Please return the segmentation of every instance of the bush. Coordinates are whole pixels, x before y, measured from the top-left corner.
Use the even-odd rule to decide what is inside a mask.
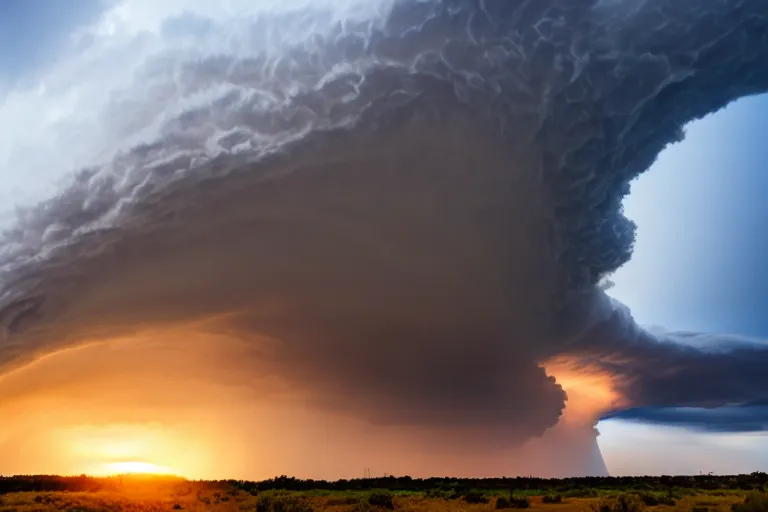
[[[367,495],[365,500],[370,506],[375,507],[384,508],[390,510],[394,509],[393,499],[393,495],[389,492],[385,491],[374,491]]]
[[[599,504],[591,506],[594,512],[642,512],[647,508],[639,496],[631,494],[623,494],[614,499],[606,500],[601,501]]]
[[[489,502],[488,498],[482,493],[475,490],[471,490],[464,493],[462,497],[465,502],[472,504],[484,504]]]
[[[256,512],[313,512],[311,507],[305,500],[292,496],[280,495],[264,493],[260,493],[257,499],[256,508]]]
[[[768,512],[768,495],[764,492],[751,492],[747,494],[744,503],[734,504],[732,507],[733,512]]]
[[[520,509],[529,508],[530,504],[527,498],[523,497],[517,497],[513,496],[507,497],[501,496],[497,498],[495,506],[496,509],[508,509],[515,508]]]
[[[544,504],[549,504],[562,503],[562,496],[559,494],[555,495],[548,495],[544,496],[542,500]]]
[[[425,496],[428,498],[440,499],[451,500],[457,499],[462,497],[462,494],[458,492],[455,488],[431,488],[426,491]]]
[[[663,505],[674,506],[676,502],[672,494],[661,495],[649,493],[643,493],[639,495],[642,502],[647,506],[652,506]]]

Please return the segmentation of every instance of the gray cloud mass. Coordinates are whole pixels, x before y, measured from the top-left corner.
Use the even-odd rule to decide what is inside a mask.
[[[599,288],[599,281],[630,259],[635,228],[620,207],[631,180],[648,168],[665,145],[681,139],[683,125],[744,96],[768,91],[768,4],[763,0],[536,0],[398,0],[368,17],[322,7],[265,14],[246,22],[253,52],[205,56],[168,52],[151,57],[103,114],[104,130],[126,140],[147,126],[157,126],[156,140],[131,146],[104,163],[77,171],[57,196],[21,211],[0,242],[0,368],[11,369],[38,355],[93,340],[174,324],[226,332],[252,343],[254,369],[278,374],[311,393],[316,404],[377,423],[437,427],[467,427],[500,430],[509,444],[520,443],[556,424],[566,403],[566,392],[542,367],[551,358],[564,356],[613,376],[628,408],[732,406],[718,414],[747,415],[736,404],[768,399],[768,345],[727,336],[647,332]],[[212,20],[166,24],[164,38],[216,37],[220,30]],[[190,100],[182,112],[168,117],[167,105],[179,98]]]

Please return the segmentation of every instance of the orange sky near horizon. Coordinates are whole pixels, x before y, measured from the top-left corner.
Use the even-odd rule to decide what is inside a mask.
[[[351,418],[320,411],[309,405],[298,390],[256,371],[247,345],[221,335],[171,331],[59,351],[0,377],[0,416],[14,421],[0,423],[0,474],[81,474],[104,475],[133,472],[173,474],[189,478],[213,479],[228,478],[260,479],[286,474],[318,479],[355,478],[368,466],[390,474],[480,476],[552,473],[563,462],[555,447],[572,441],[583,445],[596,410],[614,395],[594,393],[607,382],[595,375],[579,381],[577,373],[569,373],[567,360],[549,363],[562,380],[571,399],[562,424],[519,450],[471,447],[472,439],[483,439],[485,432],[466,432],[467,448],[439,440],[439,436],[411,428],[374,426]]]

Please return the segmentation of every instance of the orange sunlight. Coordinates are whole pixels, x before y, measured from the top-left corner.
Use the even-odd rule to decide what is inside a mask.
[[[164,475],[176,475],[175,471],[168,467],[146,462],[131,461],[125,462],[118,462],[103,464],[101,471],[94,471],[90,473],[95,476],[107,476],[127,474],[141,474]]]
[[[565,423],[594,424],[599,418],[602,413],[615,407],[621,406],[623,398],[617,390],[613,377],[594,368],[580,364],[577,360],[564,357],[556,357],[544,363],[547,374],[553,376],[565,391],[568,397],[565,410],[561,421]]]
[[[14,422],[0,422],[0,474],[45,474],[109,476],[119,474],[161,474],[197,479],[228,475],[232,469],[225,461],[237,460],[232,433],[227,423],[235,420],[232,412],[241,409],[244,397],[217,378],[218,364],[209,369],[203,363],[213,361],[214,341],[200,341],[188,335],[187,351],[173,351],[170,343],[142,338],[118,340],[58,351],[0,377],[0,418],[14,417]]]
[[[199,465],[195,463],[194,451],[181,445],[179,434],[166,427],[155,425],[134,425],[83,426],[71,427],[60,432],[60,446],[66,447],[69,457],[82,467],[82,471],[92,476],[108,476],[126,474],[139,474],[170,475],[186,477],[198,472]]]
[[[438,470],[462,476],[528,473],[548,475],[562,466],[563,443],[590,447],[593,426],[600,413],[621,399],[609,377],[565,359],[550,360],[545,366],[570,396],[559,429],[554,429],[520,453],[516,448],[485,450],[470,449],[441,441],[433,433],[379,426],[313,408],[301,394],[273,380],[252,361],[250,349],[237,339],[223,339],[223,335],[169,330],[57,352],[0,377],[0,418],[14,418],[14,422],[0,422],[0,474],[45,474],[110,476],[118,474],[171,475],[193,479],[243,478],[262,479],[289,473],[304,478],[354,478],[362,467],[380,468],[384,472],[426,476]],[[184,339],[184,350],[179,350],[178,339]]]

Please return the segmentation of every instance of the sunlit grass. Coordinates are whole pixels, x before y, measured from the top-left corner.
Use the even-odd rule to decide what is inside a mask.
[[[152,494],[131,489],[109,492],[25,492],[0,495],[0,512],[51,512],[63,510],[73,512],[160,512],[164,511],[255,512],[383,512],[387,509],[375,505],[384,501],[368,499],[369,493],[332,493],[322,496],[309,492],[268,491],[254,494],[232,488],[205,488],[191,482],[159,490]],[[487,503],[470,503],[462,499],[438,499],[415,493],[406,495],[390,494],[394,511],[421,512],[492,512],[496,510],[496,499],[490,495]],[[640,500],[638,512],[732,512],[733,505],[744,501],[745,492],[738,495],[713,496],[708,494],[696,494],[685,496],[672,505],[644,506]],[[605,497],[581,498],[564,498],[561,503],[544,503],[543,496],[528,497],[531,510],[545,512],[594,512],[607,502]]]
[[[527,479],[412,479],[408,477],[327,482],[297,479],[283,476],[259,482],[235,480],[197,481],[163,475],[168,468],[149,463],[133,461],[112,466],[121,476],[101,478],[82,476],[34,476],[0,477],[0,512],[162,512],[166,511],[219,512],[484,512],[527,510],[539,512],[768,512],[768,476],[763,473],[722,477],[647,477],[632,479],[593,478],[557,480]]]

